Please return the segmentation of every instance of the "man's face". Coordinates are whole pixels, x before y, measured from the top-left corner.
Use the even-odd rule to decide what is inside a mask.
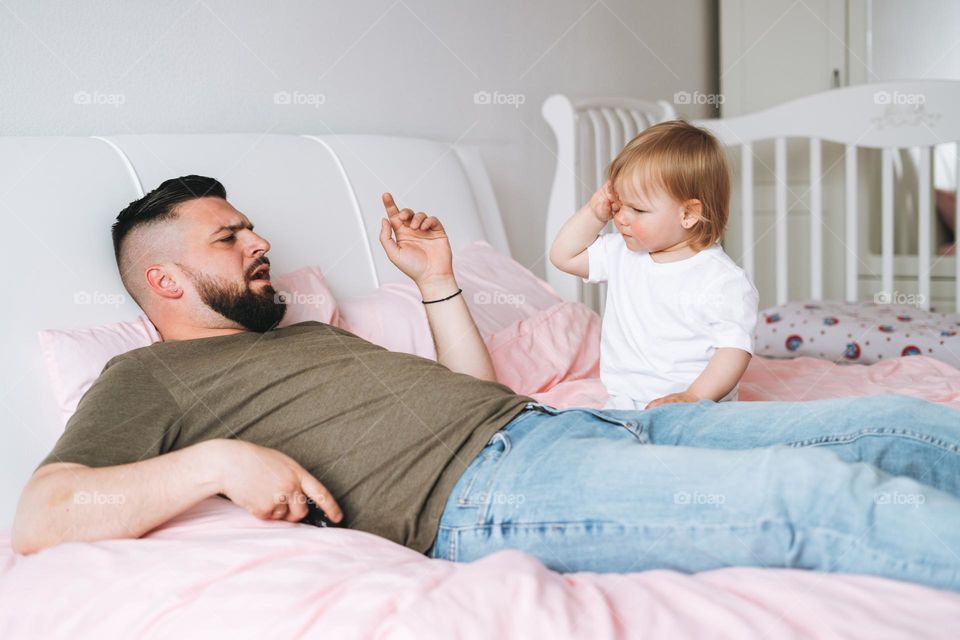
[[[283,317],[286,309],[285,303],[276,299],[276,292],[270,282],[269,261],[265,254],[271,249],[269,242],[254,232],[253,225],[248,218],[223,199],[208,197],[194,200],[179,205],[177,223],[181,228],[184,245],[181,261],[177,263],[192,283],[201,302],[214,311],[252,331],[263,332],[275,327]]]

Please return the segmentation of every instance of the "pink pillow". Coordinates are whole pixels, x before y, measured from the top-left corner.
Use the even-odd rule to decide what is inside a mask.
[[[75,411],[80,400],[93,383],[108,361],[116,355],[160,341],[160,337],[155,327],[144,314],[132,321],[112,323],[93,327],[70,330],[45,330],[38,333],[42,354],[53,389],[60,415],[64,426]]]
[[[458,282],[464,293],[465,299],[482,335],[486,337],[518,321],[528,318],[563,301],[553,288],[515,260],[498,252],[484,241],[476,241],[454,255],[454,271]]]
[[[279,276],[273,280],[273,286],[278,295],[283,295],[288,306],[283,319],[279,324],[280,328],[311,320],[336,325],[339,321],[339,308],[327,285],[321,269],[316,266],[308,266],[293,272]]]
[[[64,426],[75,411],[79,401],[100,374],[107,362],[114,357],[135,349],[148,346],[161,340],[159,333],[145,314],[132,321],[112,323],[93,327],[69,330],[47,330],[38,332],[41,350]],[[327,286],[319,267],[306,267],[274,279],[273,287],[287,299],[288,308],[280,327],[311,320],[335,325],[339,320],[338,308]]]
[[[508,386],[518,393],[530,394],[548,391],[560,383],[599,377],[599,353],[601,318],[584,304],[563,301],[531,317],[516,322],[498,332],[486,340],[498,381]]]
[[[436,353],[425,310],[418,289],[411,283],[384,285],[370,294],[342,301],[340,305],[340,318],[338,326],[373,343],[392,351],[408,353],[435,360]]]
[[[482,336],[486,338],[513,324],[532,317],[562,301],[559,295],[545,282],[510,257],[502,255],[484,241],[476,241],[454,255],[454,272],[467,304]],[[340,301],[341,319],[339,326],[363,338],[393,351],[404,352],[435,359],[436,353],[419,290],[412,282],[385,285],[368,295]]]

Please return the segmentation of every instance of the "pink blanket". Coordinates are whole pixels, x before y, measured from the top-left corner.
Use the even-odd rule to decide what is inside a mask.
[[[0,637],[253,637],[292,637],[529,638],[533,637],[646,638],[709,637],[765,638],[812,637],[953,638],[960,615],[960,595],[878,578],[784,570],[734,568],[689,575],[660,571],[615,575],[553,573],[530,556],[508,550],[464,565],[429,559],[383,539],[357,531],[318,529],[307,525],[260,521],[225,500],[211,497],[141,539],[65,544],[25,558],[11,552],[8,533],[0,531]],[[489,340],[501,380],[556,406],[602,405],[606,396],[596,377],[595,319],[578,307],[558,305],[530,324],[537,330],[525,331],[521,323]],[[810,358],[782,361],[754,358],[741,386],[743,400],[775,399],[794,400],[899,392],[960,408],[960,371],[919,355],[867,366],[836,366]]]
[[[883,579],[785,570],[725,569],[690,576],[664,571],[616,575],[553,573],[528,555],[507,550],[465,566],[431,559],[372,535],[347,530],[322,530],[306,525],[260,521],[221,498],[208,499],[143,539],[65,544],[26,558],[11,555],[6,540],[0,539],[0,637],[245,637],[556,638],[699,637],[776,638],[803,637],[916,638],[955,637],[954,624],[960,617],[960,596]]]

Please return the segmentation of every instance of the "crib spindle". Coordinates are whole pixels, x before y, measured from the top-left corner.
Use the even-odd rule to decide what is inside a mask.
[[[858,258],[858,216],[857,209],[858,205],[857,162],[857,147],[852,144],[847,144],[845,150],[845,193],[846,197],[845,216],[845,238],[844,242],[846,246],[845,258],[846,292],[846,302],[851,303],[858,302],[858,284],[857,280]]]
[[[775,172],[776,176],[775,195],[775,235],[776,255],[775,259],[776,269],[776,294],[777,304],[785,304],[788,300],[788,276],[787,269],[788,265],[787,242],[787,176],[786,139],[778,136],[775,140]]]
[[[885,146],[882,150],[881,161],[882,165],[881,180],[881,285],[881,291],[892,300],[894,295],[893,250],[893,197],[894,193],[893,176],[894,171],[893,164],[893,149]]]
[[[930,196],[932,187],[930,177],[932,147],[919,147],[918,188],[918,282],[919,302],[923,310],[930,310],[931,242],[931,218],[932,214]]]
[[[745,271],[751,281],[755,281],[754,262],[754,219],[753,196],[753,154],[751,142],[744,142],[741,148],[741,188],[742,222],[741,234],[742,238],[742,264]]]
[[[633,119],[625,109],[619,108],[614,110],[620,122],[622,129],[624,138],[620,146],[621,148],[638,134],[638,129],[637,129]]]
[[[644,114],[635,110],[630,110],[630,114],[636,126],[637,131],[643,131],[654,123],[652,119],[648,117]]]
[[[609,164],[624,146],[624,134],[622,124],[617,117],[613,109],[607,108],[602,108],[601,112],[606,122],[608,133],[609,147],[607,160],[605,166]]]
[[[809,192],[810,204],[811,296],[812,300],[823,300],[822,237],[823,232],[822,213],[822,153],[821,140],[817,138],[810,138],[809,144],[810,166],[810,188]]]
[[[586,111],[592,125],[594,140],[595,186],[593,184],[594,189],[605,183],[604,175],[604,171],[609,161],[609,151],[608,146],[609,140],[604,121],[598,113],[594,109],[590,109]]]

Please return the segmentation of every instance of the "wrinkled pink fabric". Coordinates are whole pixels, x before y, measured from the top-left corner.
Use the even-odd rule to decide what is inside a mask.
[[[913,396],[960,409],[960,370],[933,358],[918,355],[894,358],[869,365],[835,364],[831,362],[809,357],[790,359],[753,358],[741,382],[739,398],[743,400],[808,400],[896,393]]]
[[[15,556],[0,533],[0,638],[147,637],[489,638],[679,638],[683,637],[788,638],[953,638],[960,613],[960,595],[878,578],[787,570],[736,568],[686,575],[662,570],[627,574],[557,574],[523,552],[503,551],[467,565],[431,559],[375,536],[350,530],[322,530],[308,525],[261,521],[222,498],[210,498],[139,540],[63,544],[29,557]]]
[[[375,536],[351,530],[326,530],[299,524],[259,521],[228,501],[216,497],[205,500],[141,539],[64,544],[25,558],[12,553],[7,532],[0,532],[0,637],[160,637],[489,638],[662,638],[697,637],[777,638],[954,638],[960,614],[960,595],[879,578],[788,570],[733,568],[688,575],[661,570],[627,574],[557,574],[522,552],[504,551],[467,565],[432,559]],[[507,327],[488,338],[500,380],[555,406],[602,405],[606,395],[596,376],[598,320],[579,305],[564,303]],[[960,371],[929,358],[913,356],[866,366],[838,366],[809,358],[782,361],[754,358],[742,383],[741,398],[794,400],[898,392],[960,407]]]

